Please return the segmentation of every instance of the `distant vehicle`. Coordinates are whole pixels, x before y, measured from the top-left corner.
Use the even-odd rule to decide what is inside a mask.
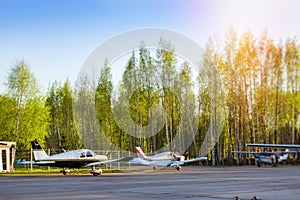
[[[300,149],[300,145],[284,144],[246,144],[246,147],[251,147],[266,148],[270,150],[268,151],[258,151],[232,151],[232,153],[243,154],[250,154],[254,155],[255,160],[258,167],[260,167],[264,163],[270,164],[274,167],[278,167],[278,163],[281,163],[287,160],[290,153],[296,153],[300,151],[290,150],[291,149]],[[269,148],[284,149],[285,147],[285,151],[270,151],[271,149]]]
[[[125,160],[124,158],[120,158],[111,160],[110,161],[106,155],[96,155],[93,151],[86,149],[82,149],[74,150],[54,155],[48,156],[36,139],[35,141],[31,141],[35,162],[26,161],[22,161],[17,164],[31,164],[41,166],[50,166],[61,167],[63,168],[60,172],[65,175],[70,172],[70,168],[92,167],[90,173],[96,176],[101,175],[102,169],[95,167],[97,166],[120,161]]]
[[[135,158],[129,161],[130,164],[141,165],[149,166],[153,166],[154,170],[157,167],[173,167],[179,171],[182,169],[181,165],[183,165],[187,163],[190,163],[199,161],[203,160],[207,160],[207,157],[194,158],[194,159],[189,160],[185,160],[185,157],[177,153],[173,152],[165,152],[161,153],[151,156],[146,156],[140,147],[136,147],[135,150],[137,154],[137,158]]]

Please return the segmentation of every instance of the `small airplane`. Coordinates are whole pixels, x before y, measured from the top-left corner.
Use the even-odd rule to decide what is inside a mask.
[[[25,161],[21,161],[17,164],[31,164],[41,166],[48,166],[61,167],[63,168],[60,172],[65,175],[70,172],[69,168],[73,168],[92,167],[90,173],[95,176],[101,175],[103,171],[99,168],[94,167],[96,166],[127,160],[124,158],[119,158],[111,160],[108,160],[108,157],[105,155],[96,155],[93,151],[86,149],[82,149],[74,150],[54,155],[48,156],[36,139],[35,141],[31,141],[35,162]]]
[[[156,169],[156,167],[173,167],[177,170],[179,171],[182,169],[181,165],[183,165],[187,163],[190,163],[203,160],[207,160],[207,157],[194,158],[194,159],[189,160],[185,160],[185,157],[177,153],[171,152],[165,152],[161,153],[151,156],[146,156],[140,147],[136,147],[135,150],[137,154],[137,158],[135,158],[129,161],[130,164],[139,165],[149,166],[153,166],[153,169]]]
[[[243,154],[250,154],[254,155],[255,160],[258,167],[261,167],[262,163],[266,163],[270,164],[274,167],[278,167],[278,163],[281,163],[287,160],[290,153],[296,153],[299,151],[292,151],[289,149],[299,149],[300,145],[284,144],[246,144],[246,147],[250,147],[267,148],[270,149],[270,150],[268,151],[261,152],[259,148],[258,151],[253,152],[251,151],[232,151],[232,153]],[[272,147],[273,148],[280,149],[286,148],[285,151],[270,151]]]

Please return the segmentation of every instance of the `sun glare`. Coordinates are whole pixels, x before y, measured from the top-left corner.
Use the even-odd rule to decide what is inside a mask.
[[[298,31],[297,24],[299,23],[295,21],[295,16],[298,11],[295,10],[299,3],[297,1],[267,0],[230,0],[228,1],[223,1],[219,4],[217,9],[220,13],[217,13],[218,18],[217,21],[218,25],[223,29],[228,29],[228,26],[232,26],[239,32],[243,32],[249,29],[256,34],[260,33],[265,29],[274,36],[282,38],[287,37],[294,36]]]

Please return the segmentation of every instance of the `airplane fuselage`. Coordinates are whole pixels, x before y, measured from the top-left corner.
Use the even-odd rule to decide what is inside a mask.
[[[255,160],[257,164],[258,168],[259,167],[261,166],[261,163],[266,163],[270,164],[275,167],[279,165],[277,164],[286,160],[288,156],[288,154],[283,154],[285,155],[280,156],[273,154],[272,155],[268,154],[262,154],[264,153],[256,155],[255,156]]]
[[[38,160],[36,160],[36,163],[40,165],[51,166],[67,168],[80,168],[90,163],[96,162],[103,161],[108,159],[106,155],[97,155],[93,152],[87,149],[78,149],[80,150],[75,150],[63,153],[45,157]]]

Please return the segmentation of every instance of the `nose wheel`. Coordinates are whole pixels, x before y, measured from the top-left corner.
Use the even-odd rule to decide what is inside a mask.
[[[182,167],[180,166],[175,166],[175,168],[177,171],[181,171],[182,169]]]
[[[67,175],[68,172],[69,174],[70,170],[69,168],[64,168],[61,170],[60,171],[63,175]]]
[[[93,167],[91,171],[89,172],[94,176],[98,176],[102,174],[103,172],[103,170],[102,169]]]

